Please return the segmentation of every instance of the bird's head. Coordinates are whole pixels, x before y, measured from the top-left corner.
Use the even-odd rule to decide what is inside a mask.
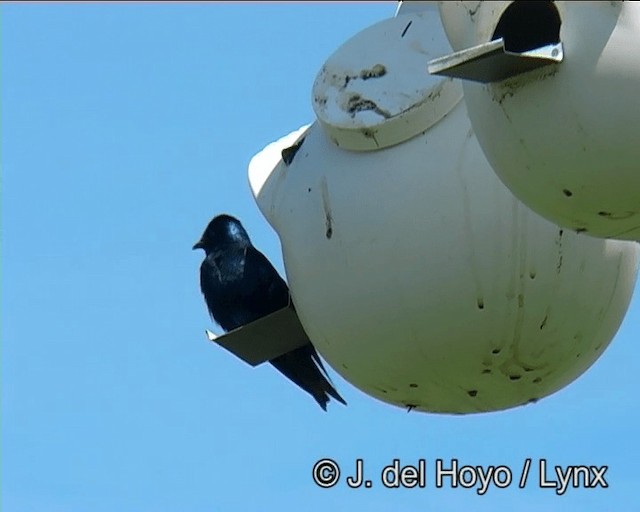
[[[250,244],[249,236],[239,220],[232,216],[226,214],[222,214],[215,217],[210,221],[201,238],[193,247],[193,249],[202,249],[208,253],[228,244]]]

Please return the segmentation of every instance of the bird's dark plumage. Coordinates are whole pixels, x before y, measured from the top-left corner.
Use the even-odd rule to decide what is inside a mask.
[[[225,214],[214,217],[205,230],[201,239],[193,248],[205,250],[206,255],[200,269],[200,279],[201,289],[211,316],[226,332],[256,320],[287,306],[290,299],[287,285],[265,256],[252,245],[248,235],[238,219]],[[347,405],[325,376],[326,371],[315,349],[310,343],[270,361],[279,371],[312,396],[325,411],[329,396]]]

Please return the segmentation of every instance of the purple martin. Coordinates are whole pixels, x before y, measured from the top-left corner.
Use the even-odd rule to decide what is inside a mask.
[[[204,249],[206,256],[200,268],[200,283],[207,307],[212,318],[224,330],[228,332],[288,306],[291,301],[288,286],[265,256],[253,246],[246,231],[238,219],[222,213],[211,220],[199,241],[194,245],[192,249]],[[313,397],[325,411],[331,397],[347,405],[326,377],[327,373],[313,345],[307,344],[275,358],[269,362],[285,376]]]

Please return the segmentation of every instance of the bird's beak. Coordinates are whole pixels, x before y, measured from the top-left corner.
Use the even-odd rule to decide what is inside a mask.
[[[199,240],[192,248],[192,250],[201,249],[205,248],[204,247],[202,240]]]

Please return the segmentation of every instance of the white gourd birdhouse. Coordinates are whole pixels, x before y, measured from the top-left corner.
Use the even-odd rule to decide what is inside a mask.
[[[311,342],[334,369],[361,390],[388,403],[430,412],[461,413],[492,411],[533,402],[567,385],[592,365],[608,346],[625,315],[637,277],[640,246],[632,242],[595,238],[555,225],[521,203],[497,177],[484,155],[470,122],[460,80],[428,73],[428,61],[452,52],[435,5],[420,2],[361,32],[341,46],[323,65],[312,88],[316,122],[270,145],[251,160],[248,178],[258,206],[281,239],[286,274],[297,313]]]
[[[450,42],[457,55],[449,55],[450,69],[446,74],[463,78],[464,95],[472,125],[482,149],[495,172],[516,196],[536,212],[564,227],[600,237],[640,241],[640,2],[516,1],[464,2],[439,2],[441,17]],[[507,52],[527,53],[555,52],[557,62],[503,79],[504,61],[470,55],[494,44],[501,37]],[[494,73],[494,77],[482,78],[483,73]]]

